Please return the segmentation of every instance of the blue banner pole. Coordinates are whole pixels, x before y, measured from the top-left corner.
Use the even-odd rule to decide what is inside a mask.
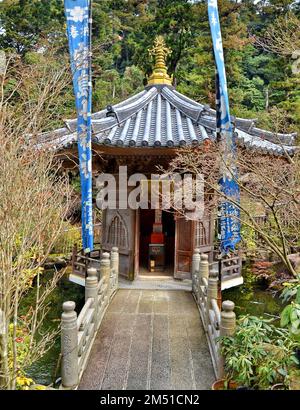
[[[64,0],[71,66],[73,77],[73,84],[77,114],[77,132],[79,163],[80,172],[81,190],[82,224],[82,240],[84,252],[87,253],[93,251],[93,220],[92,197],[92,164],[91,129],[92,95],[91,68],[91,27],[92,23],[91,14],[91,0]]]
[[[229,101],[222,39],[217,0],[208,0],[208,13],[212,39],[216,68],[216,136],[222,147],[223,162],[221,172],[221,178],[219,182],[221,192],[225,197],[222,201],[220,207],[220,218],[219,222],[220,228],[220,250],[221,254],[227,254],[235,249],[236,244],[241,241],[240,232],[240,211],[239,207],[233,204],[231,200],[237,203],[240,201],[240,190],[237,182],[238,174],[235,162],[236,154],[236,148],[234,139],[229,106]]]

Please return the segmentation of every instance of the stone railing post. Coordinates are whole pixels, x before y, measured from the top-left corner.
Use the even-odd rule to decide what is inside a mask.
[[[235,306],[234,302],[230,301],[224,301],[222,304],[221,320],[220,329],[220,336],[233,336],[235,332],[236,328],[236,315],[234,311]]]
[[[220,336],[233,336],[236,330],[236,315],[234,311],[235,306],[234,302],[226,300],[222,304],[221,320],[220,327]],[[224,376],[224,359],[220,353],[219,361],[219,365],[218,374],[219,378],[223,378]]]
[[[95,310],[94,320],[93,320],[96,324],[97,320],[97,316],[98,306],[97,302],[98,290],[98,284],[97,269],[95,268],[88,268],[87,273],[87,275],[85,283],[85,302],[90,298],[94,299],[93,300],[92,306]]]
[[[109,293],[110,277],[110,256],[108,252],[104,252],[100,261],[100,279],[102,278],[104,279],[104,283],[107,284],[107,290]]]
[[[112,279],[113,281],[114,287],[117,288],[118,286],[119,267],[119,254],[118,249],[117,247],[113,247],[111,253],[111,273],[113,277]]]
[[[209,311],[212,307],[211,300],[213,299],[217,300],[218,298],[218,269],[214,266],[210,269],[209,274],[208,280],[207,297],[207,308],[206,306],[207,314],[207,323],[209,323]]]
[[[194,251],[192,259],[192,286],[194,294],[197,295],[197,299],[198,298],[198,294],[199,278],[199,264],[201,259],[200,256],[200,251],[197,247]]]
[[[78,341],[77,318],[77,314],[75,311],[75,302],[71,301],[63,302],[63,312],[61,318],[61,343],[62,363],[61,367],[62,387],[66,389],[71,389],[77,386],[79,382],[78,355]]]
[[[201,259],[199,265],[199,277],[202,285],[202,278],[206,278],[208,281],[209,274],[209,270],[208,255],[206,254],[201,254]]]

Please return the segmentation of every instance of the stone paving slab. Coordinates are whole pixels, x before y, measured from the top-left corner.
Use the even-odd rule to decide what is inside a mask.
[[[87,368],[83,375],[79,388],[83,390],[96,390],[107,389],[111,390],[124,389],[168,390],[197,389],[203,390],[211,388],[211,384],[215,380],[212,364],[206,339],[197,307],[192,296],[191,292],[180,290],[119,289],[107,310],[93,346]]]
[[[147,289],[152,290],[179,290],[192,291],[192,281],[189,279],[181,280],[177,280],[172,277],[161,278],[157,278],[156,276],[147,278],[138,276],[134,281],[130,281],[122,277],[119,277],[119,289],[139,289],[143,290]]]

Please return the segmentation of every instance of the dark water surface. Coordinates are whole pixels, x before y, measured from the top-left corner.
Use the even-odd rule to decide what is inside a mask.
[[[278,321],[280,312],[282,311],[283,305],[281,299],[279,298],[279,294],[275,294],[265,289],[257,283],[255,275],[251,272],[251,265],[245,264],[243,270],[244,284],[234,288],[226,290],[222,292],[222,300],[232,300],[236,306],[235,311],[237,315],[248,314],[258,316],[262,316],[265,318],[273,318]]]

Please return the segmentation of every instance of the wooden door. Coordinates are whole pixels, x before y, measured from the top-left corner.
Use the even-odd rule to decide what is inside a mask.
[[[140,268],[139,265],[140,251],[139,253],[140,247],[140,209],[137,209],[135,212],[135,239],[134,258],[134,275],[135,279],[136,277],[140,272],[139,273]]]
[[[102,250],[110,252],[113,247],[117,246],[119,250],[119,274],[130,280],[134,280],[134,273],[135,265],[134,261],[135,233],[135,211],[130,209],[125,209],[115,210],[107,209],[103,215],[103,230],[102,237],[103,239]]]
[[[184,219],[183,217],[177,217],[175,224],[175,266],[174,277],[180,279],[191,279],[192,258],[194,238],[194,225],[193,221]]]

